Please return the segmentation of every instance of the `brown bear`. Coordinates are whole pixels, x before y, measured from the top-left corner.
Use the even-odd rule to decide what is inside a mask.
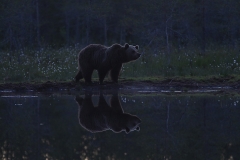
[[[123,47],[119,44],[113,44],[112,46],[108,47],[98,44],[93,44],[89,45],[80,51],[78,59],[78,66],[79,70],[76,76],[75,75],[75,80],[76,82],[83,78],[84,78],[86,83],[92,83],[91,79],[93,71],[96,70],[98,71],[99,81],[100,84],[103,84],[103,81],[108,72],[110,72],[110,76],[112,81],[116,83],[118,82],[118,80],[119,74],[123,64],[138,59],[141,55],[138,51],[140,46],[136,45],[137,46],[130,45],[126,43]]]
[[[108,130],[112,130],[113,132],[118,133],[124,131],[128,133],[135,130],[139,131],[140,129],[139,124],[140,126],[141,121],[137,116],[126,113],[123,112],[119,99],[117,94],[113,94],[110,101],[110,105],[107,103],[102,93],[100,91],[98,106],[94,106],[92,100],[92,93],[85,93],[85,98],[78,96],[75,99],[79,106],[79,115],[78,113],[79,124],[85,129],[93,133],[100,132]]]

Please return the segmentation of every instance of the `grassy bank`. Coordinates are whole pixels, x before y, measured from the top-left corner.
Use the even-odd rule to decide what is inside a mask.
[[[125,64],[121,74],[121,78],[133,78],[142,77],[143,79],[147,77],[193,77],[216,76],[221,76],[238,75],[240,71],[240,59],[238,51],[223,49],[213,50],[209,50],[202,54],[200,52],[192,50],[182,51],[173,51],[168,55],[161,52],[142,49],[144,53],[141,58],[134,62]],[[43,81],[72,81],[77,71],[77,54],[80,50],[73,48],[51,49],[47,48],[39,51],[33,50],[24,50],[12,52],[1,52],[0,67],[0,75],[1,77],[0,82],[20,82]],[[94,73],[94,77],[97,77],[96,73]]]
[[[240,73],[240,68],[239,64],[240,60],[239,55],[236,51],[222,50],[210,50],[203,54],[196,51],[183,51],[179,52],[175,51],[168,55],[161,53],[151,54],[150,51],[143,55],[142,59],[133,63],[128,64],[124,66],[124,70],[123,75],[127,77],[130,76],[136,77],[140,76],[155,76],[172,77],[179,76],[183,77],[188,76],[223,76],[236,75]]]

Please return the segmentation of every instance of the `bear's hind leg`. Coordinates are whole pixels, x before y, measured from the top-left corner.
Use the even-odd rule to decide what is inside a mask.
[[[94,69],[87,69],[87,70],[83,72],[83,76],[85,80],[85,83],[89,83],[90,85],[92,83],[91,76],[92,78],[92,74]]]
[[[80,69],[75,77],[75,82],[77,82],[81,79],[83,78],[82,71]]]

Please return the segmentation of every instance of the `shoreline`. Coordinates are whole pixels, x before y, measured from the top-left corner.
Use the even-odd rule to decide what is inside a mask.
[[[231,91],[231,90],[236,91],[240,90],[240,79],[235,79],[231,77],[226,78],[220,77],[218,78],[214,77],[203,79],[183,78],[175,77],[177,78],[151,79],[138,80],[130,79],[119,79],[119,84],[111,83],[110,81],[106,81],[104,85],[99,85],[96,79],[93,84],[89,85],[85,84],[83,80],[79,82],[70,81],[60,82],[55,81],[37,82],[28,82],[0,83],[0,91],[12,90],[13,91],[34,91],[38,92],[49,91],[59,91],[64,90],[79,91],[90,90],[94,91],[103,90],[132,90],[138,91],[140,90],[148,92],[157,92],[163,90],[175,91],[176,90],[186,91],[191,90],[217,90],[222,91],[226,90]]]

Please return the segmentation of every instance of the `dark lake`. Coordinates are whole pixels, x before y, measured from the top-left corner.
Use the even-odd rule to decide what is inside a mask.
[[[76,93],[43,93],[27,92],[23,93],[13,92],[0,92],[0,145],[1,149],[0,153],[1,159],[7,160],[14,159],[37,159],[41,160],[62,159],[81,159],[86,160],[97,159],[118,160],[116,159],[142,160],[156,160],[160,159],[169,160],[177,160],[182,159],[187,160],[200,159],[215,160],[240,159],[240,97],[237,95],[227,94],[201,93],[187,93],[157,92],[153,93],[145,92],[126,93],[115,91],[110,91],[92,92],[91,91]]]

